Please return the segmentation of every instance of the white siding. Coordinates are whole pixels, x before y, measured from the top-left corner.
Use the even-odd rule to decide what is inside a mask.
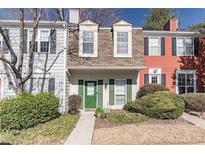
[[[61,28],[57,27],[59,28],[52,27],[52,29],[55,28],[56,30],[56,54],[35,53],[34,56],[34,63],[33,61],[34,67],[34,72],[33,76],[35,77],[38,73],[40,77],[41,76],[45,75],[47,77],[51,77],[55,78],[55,94],[60,98],[61,104],[63,101],[63,90],[64,83],[63,85],[64,79],[64,51],[59,53],[64,48],[65,39],[64,35],[64,31],[63,27]],[[14,50],[17,54],[18,56],[19,46],[19,29],[15,28],[11,28],[13,29],[9,29],[10,38],[11,40],[11,44]],[[2,77],[3,75],[5,80],[4,85],[3,91],[4,93],[4,97],[6,97],[14,95],[14,92],[8,88],[8,83],[5,74],[2,62],[0,62],[0,73]],[[26,73],[28,68],[28,53],[24,54],[24,58],[23,73]],[[56,58],[57,59],[53,65],[49,71],[47,72],[45,71],[49,68]],[[7,58],[9,58],[9,55],[6,55]],[[59,54],[58,59],[57,56],[58,52]]]

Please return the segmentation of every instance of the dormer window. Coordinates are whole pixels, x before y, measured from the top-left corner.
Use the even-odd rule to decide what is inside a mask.
[[[117,54],[126,54],[124,55],[128,54],[128,32],[117,32]]]
[[[114,37],[114,57],[132,57],[132,24],[129,23],[123,20],[122,20],[118,22],[114,24],[113,23]]]
[[[94,32],[92,31],[84,31],[83,34],[83,54],[93,54],[94,52]]]
[[[87,20],[79,24],[79,57],[97,57],[98,38],[98,24],[97,24],[90,20]]]

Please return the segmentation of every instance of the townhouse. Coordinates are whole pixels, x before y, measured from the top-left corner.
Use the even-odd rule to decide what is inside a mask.
[[[69,73],[69,84],[70,88],[69,95],[78,94],[83,98],[82,109],[98,108],[99,107],[117,109],[122,108],[125,103],[136,98],[136,94],[139,88],[139,75],[140,69],[144,68],[143,36],[143,32],[142,28],[134,28],[131,23],[123,20],[114,23],[112,27],[101,27],[96,23],[90,20],[87,20],[80,23],[79,26],[70,31],[69,36],[69,47],[72,52],[68,54],[67,64]]]
[[[167,87],[171,91],[179,94],[193,92],[204,92],[205,88],[205,61],[204,57],[205,53],[204,47],[205,45],[204,41],[205,35],[200,34],[195,32],[186,31],[182,31],[178,30],[178,19],[172,19],[164,27],[164,31],[143,31],[144,41],[144,65],[148,68],[141,70],[140,75],[140,86],[149,83],[154,83],[161,84]]]
[[[78,15],[74,12],[70,18],[76,22],[69,29],[66,29],[66,23],[62,22],[40,21],[36,42],[34,57],[33,75],[25,84],[26,91],[36,93],[44,91],[52,92],[60,98],[60,109],[62,112],[66,111],[66,103],[70,95],[76,94],[82,96],[82,102],[81,109],[92,109],[100,107],[103,108],[120,109],[129,101],[135,100],[139,88],[145,84],[152,83],[162,84],[170,89],[170,91],[178,93],[199,92],[204,92],[205,76],[205,61],[204,57],[205,36],[196,32],[178,31],[178,20],[174,19],[169,21],[165,26],[163,31],[148,31],[138,27],[134,27],[131,23],[121,20],[115,23],[110,27],[101,27],[96,23],[88,19],[79,23]],[[0,21],[1,26],[8,31],[9,37],[13,48],[18,54],[19,46],[19,29],[18,27],[19,21],[9,20],[4,21]],[[13,91],[9,88],[7,79],[3,67],[2,62],[0,62],[0,98],[6,97],[14,95]],[[25,21],[24,49],[28,51],[30,39],[32,32],[31,25],[31,21]],[[4,51],[7,58],[9,53],[1,36],[0,37],[0,46]],[[25,51],[24,74],[27,69],[28,52]]]
[[[40,21],[39,26],[37,33],[35,45],[34,55],[33,62],[33,73],[31,77],[25,84],[25,90],[29,92],[37,93],[45,91],[51,92],[55,94],[59,97],[61,103],[60,108],[61,111],[65,111],[65,102],[67,98],[66,86],[66,55],[67,37],[67,33],[65,28],[65,24],[66,23],[62,22]],[[20,35],[19,32],[19,20],[1,20],[0,23],[2,27],[6,30],[12,47],[18,56],[19,48]],[[32,32],[32,21],[25,21],[24,40],[24,57],[23,74],[26,74],[28,67],[28,51],[29,51]],[[14,96],[15,94],[13,90],[9,89],[8,80],[2,62],[0,62],[0,99],[6,97]],[[3,50],[5,57],[9,59],[10,55],[7,47],[1,35],[0,36],[0,46]]]

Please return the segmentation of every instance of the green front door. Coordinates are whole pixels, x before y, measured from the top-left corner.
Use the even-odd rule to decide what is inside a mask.
[[[85,81],[85,108],[96,108],[96,88],[97,82],[95,81]]]

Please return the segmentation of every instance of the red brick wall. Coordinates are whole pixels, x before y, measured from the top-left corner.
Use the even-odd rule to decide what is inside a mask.
[[[198,58],[194,57],[184,57],[172,56],[172,37],[165,37],[165,56],[145,56],[144,59],[144,63],[147,68],[140,71],[140,86],[143,86],[144,84],[144,74],[148,74],[148,69],[151,68],[161,68],[162,74],[166,74],[166,87],[168,87],[172,92],[176,92],[175,79],[176,74],[175,76],[176,69],[185,69],[183,70],[190,69],[196,69],[197,71],[197,91],[203,91],[203,84],[201,80],[205,79],[205,58],[202,59],[200,63],[202,63],[197,65],[196,63],[199,61]],[[205,46],[205,42],[203,39],[203,46]],[[200,55],[198,56],[201,58],[204,56]],[[205,48],[200,50],[204,50],[205,52]],[[199,71],[202,70],[202,72]]]

